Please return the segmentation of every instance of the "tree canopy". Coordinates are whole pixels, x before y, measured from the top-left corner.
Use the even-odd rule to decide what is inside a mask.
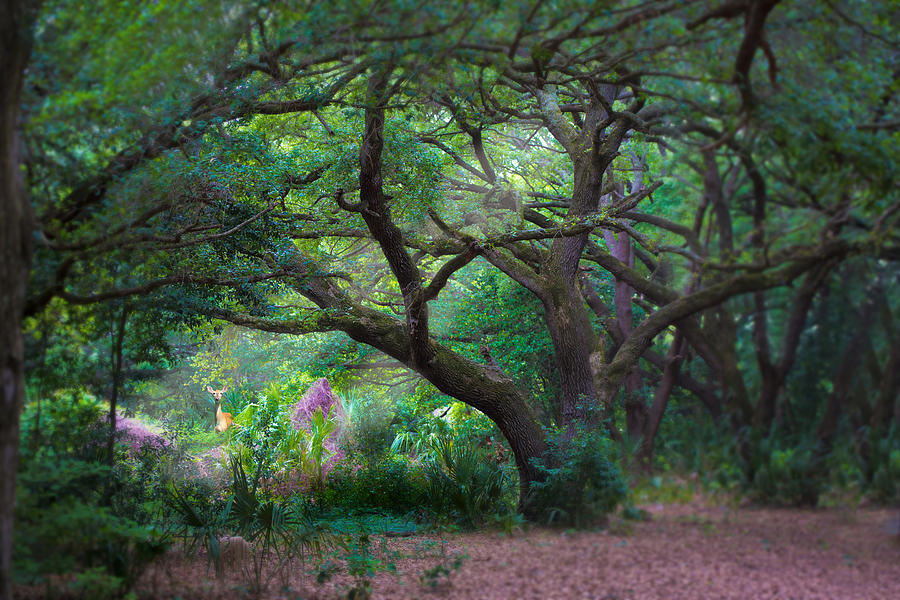
[[[541,423],[553,422],[571,432],[585,423],[639,444],[642,461],[651,462],[657,430],[672,392],[692,397],[715,418],[724,417],[749,458],[751,435],[791,422],[814,430],[825,455],[844,412],[883,430],[896,418],[898,344],[896,335],[900,134],[898,21],[892,2],[739,0],[717,4],[698,1],[374,1],[84,3],[45,0],[33,26],[34,42],[16,109],[21,111],[21,163],[34,217],[34,259],[23,316],[38,320],[68,305],[137,301],[157,312],[159,325],[217,319],[250,328],[293,335],[338,331],[381,353],[494,421],[512,446],[520,476],[523,510],[547,441]],[[868,381],[874,400],[848,400],[863,354],[875,356]],[[796,397],[813,392],[828,398],[809,409]],[[801,352],[821,352],[823,363],[797,360]]]
[[[628,435],[639,439],[650,422],[650,405],[635,399],[644,359],[662,375],[688,347],[703,359],[704,383],[671,374],[737,426],[771,424],[815,294],[831,272],[850,257],[893,260],[896,254],[896,54],[889,6],[876,3],[788,3],[768,1],[711,6],[704,2],[364,3],[230,5],[222,2],[111,6],[98,21],[94,9],[65,2],[44,5],[24,96],[26,169],[38,222],[37,256],[25,314],[38,314],[54,297],[77,304],[150,293],[168,311],[211,316],[258,329],[294,334],[338,330],[391,356],[449,394],[485,412],[512,438],[522,472],[541,447],[534,391],[472,352],[473,343],[491,356],[491,335],[462,346],[444,340],[429,315],[474,260],[502,273],[537,302],[555,357],[551,411],[565,424],[596,403],[609,419],[618,395],[624,389]],[[760,380],[758,391],[742,382],[738,321],[749,319]]]

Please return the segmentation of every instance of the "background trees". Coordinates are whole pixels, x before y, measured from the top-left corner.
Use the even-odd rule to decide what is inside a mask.
[[[142,297],[173,329],[209,317],[264,331],[301,335],[336,331],[377,350],[446,394],[486,414],[507,438],[518,465],[523,503],[546,444],[542,425],[553,423],[575,436],[579,427],[603,428],[650,466],[669,400],[725,420],[748,482],[759,475],[759,440],[783,432],[811,444],[811,471],[821,470],[843,423],[853,422],[862,456],[896,416],[894,302],[897,208],[897,25],[889,3],[753,1],[710,6],[706,2],[416,3],[157,3],[150,7],[111,6],[101,12],[68,2],[46,3],[36,21],[34,49],[21,99],[25,177],[34,208],[36,252],[24,314],[39,321],[59,302],[80,306]]]
[[[890,65],[882,60],[852,104],[832,101],[828,120],[788,92],[843,75],[829,55],[861,49],[860,35],[886,42],[835,10],[817,10],[815,25],[849,33],[826,38],[797,26],[801,7],[784,8],[777,22],[765,26],[776,2],[755,3],[713,11],[698,4],[578,8],[567,15],[540,4],[497,9],[488,4],[444,11],[429,7],[335,5],[327,16],[314,10],[292,13],[279,8],[231,10],[212,3],[195,26],[215,28],[214,44],[201,35],[175,36],[199,7],[159,8],[136,19],[165,19],[158,58],[178,77],[151,81],[121,78],[135,51],[132,39],[113,35],[101,51],[115,50],[117,59],[102,72],[89,61],[80,73],[54,72],[60,53],[94,32],[60,26],[84,18],[76,7],[57,10],[43,32],[47,50],[36,58],[31,94],[51,99],[28,121],[36,159],[28,162],[33,181],[41,183],[41,256],[27,311],[34,314],[55,295],[72,302],[90,302],[187,283],[231,287],[225,297],[166,292],[175,307],[287,333],[340,329],[400,360],[446,392],[492,414],[510,437],[520,430],[524,440],[513,444],[522,470],[542,447],[518,448],[541,437],[524,392],[481,366],[435,348],[427,311],[454,274],[479,256],[537,297],[553,347],[559,395],[550,399],[563,426],[577,418],[579,408],[600,404],[610,416],[617,394],[624,388],[628,437],[649,436],[649,408],[639,396],[641,359],[661,332],[675,324],[686,344],[701,356],[722,393],[692,385],[716,414],[720,402],[736,428],[770,426],[815,292],[831,266],[850,254],[872,249],[891,220],[891,165],[854,153],[843,160],[825,194],[805,187],[812,164],[799,147],[829,147],[829,136],[816,129],[841,119],[864,118],[857,144],[891,144],[881,124]],[[748,292],[754,295],[753,338],[760,378],[759,401],[753,404],[738,365],[736,315],[723,301]],[[772,358],[766,291],[805,276],[786,329],[781,357]],[[67,119],[68,152],[51,151],[45,141],[61,140],[54,111],[94,111],[115,104],[114,118],[94,133]],[[846,214],[867,209],[844,190],[851,180],[862,197],[885,191],[887,216],[872,224]],[[382,257],[360,265],[385,285],[360,289],[356,266],[339,261],[376,243]],[[266,306],[265,295],[291,288],[310,302],[297,316]],[[79,145],[90,154],[73,182],[52,177]],[[592,264],[611,276],[616,301],[607,309],[594,292],[599,280]],[[152,85],[162,86],[159,103],[133,97]],[[121,281],[91,278],[128,263]],[[647,318],[635,319],[631,300],[636,290]],[[666,210],[648,210],[653,194],[665,198]],[[664,373],[666,349],[649,362]],[[805,129],[792,117],[802,110],[810,118]],[[677,378],[675,348],[667,380]]]

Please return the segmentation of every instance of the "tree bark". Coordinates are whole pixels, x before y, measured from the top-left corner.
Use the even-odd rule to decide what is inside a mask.
[[[804,278],[803,282],[794,299],[792,312],[789,317],[782,344],[781,355],[777,363],[774,367],[774,381],[772,385],[764,388],[759,401],[760,405],[766,404],[765,412],[769,415],[769,420],[760,419],[760,425],[767,429],[771,424],[771,418],[777,416],[784,411],[787,400],[784,396],[785,384],[788,375],[793,367],[797,354],[802,333],[815,297],[834,264],[831,260],[826,262],[809,272]],[[777,401],[782,398],[781,404]]]
[[[676,330],[670,349],[667,354],[662,379],[655,393],[643,432],[637,458],[643,465],[647,472],[652,470],[653,457],[656,437],[683,360],[685,347],[682,334]]]
[[[525,397],[510,378],[489,368],[467,360],[433,342],[429,331],[428,301],[436,297],[445,278],[436,278],[427,292],[424,286],[422,276],[405,246],[402,232],[391,219],[389,198],[384,194],[382,176],[383,131],[386,105],[390,95],[388,86],[390,73],[389,69],[371,75],[369,82],[364,135],[360,150],[360,205],[349,205],[340,194],[335,196],[342,208],[360,213],[386,259],[399,286],[404,300],[405,325],[401,333],[394,330],[390,336],[372,333],[367,323],[380,323],[384,326],[392,326],[382,315],[356,307],[358,311],[366,313],[366,317],[351,323],[343,330],[353,338],[380,349],[422,375],[443,392],[476,408],[497,424],[512,447],[520,477],[520,508],[526,515],[530,514],[528,503],[530,485],[538,474],[531,461],[541,455],[545,447],[543,433]],[[319,306],[341,306],[345,311],[348,307],[334,286],[326,286],[317,294]],[[475,255],[467,253],[455,264],[459,269]]]
[[[114,445],[116,434],[116,414],[119,395],[122,385],[123,361],[123,349],[128,313],[128,306],[123,304],[120,310],[112,340],[110,352],[112,380],[110,394],[110,406],[108,416],[109,432],[107,442],[107,463],[111,468],[114,464]]]
[[[4,287],[0,300],[2,323],[0,330],[0,600],[10,600],[12,596],[12,556],[16,479],[18,461],[20,413],[24,398],[24,349],[22,327],[26,288],[32,254],[31,233],[33,228],[31,211],[21,176],[18,133],[19,129],[20,99],[25,67],[30,53],[32,30],[38,2],[14,1],[4,2],[0,10],[0,87],[0,216],[0,279]]]
[[[724,306],[719,306],[708,312],[704,329],[710,342],[714,347],[719,366],[718,372],[723,401],[727,409],[733,429],[737,432],[749,424],[753,412],[743,376],[738,368],[735,351],[737,338],[737,333],[733,314]],[[721,176],[715,153],[712,149],[703,152],[704,164],[704,199],[711,207],[718,235],[718,255],[724,263],[732,262],[734,258],[733,228],[730,203],[732,190],[726,188]]]
[[[125,330],[128,317],[128,304],[123,303],[115,323],[115,329],[112,333],[110,352],[110,368],[112,377],[109,402],[107,448],[107,464],[110,468],[105,487],[103,500],[105,505],[111,505],[114,473],[113,468],[115,464],[115,444],[117,425],[117,407],[122,384],[123,362],[123,346],[125,335]]]
[[[828,398],[824,412],[818,425],[815,434],[817,440],[816,457],[818,462],[822,462],[825,456],[830,452],[838,426],[841,412],[851,392],[851,388],[874,318],[874,309],[876,302],[876,298],[881,292],[877,291],[861,306],[857,328],[844,349],[834,376],[832,386],[832,391]]]
[[[882,373],[882,378],[871,419],[870,425],[874,430],[885,431],[890,427],[891,421],[894,417],[898,394],[900,390],[900,337],[894,333],[894,320],[888,305],[884,303],[882,307],[883,325],[890,344],[889,355]],[[900,418],[896,425],[900,428]]]
[[[541,297],[559,371],[562,396],[560,400],[563,424],[571,434],[577,420],[583,420],[587,411],[596,413],[599,403],[610,417],[614,394],[600,393],[595,384],[590,357],[597,349],[596,335],[590,323],[587,304],[581,294],[578,282],[579,265],[591,232],[579,235],[553,239],[544,275],[546,293]],[[572,162],[574,174],[574,185],[566,219],[577,220],[597,214],[601,207],[603,178],[631,126],[628,121],[617,119],[609,123],[604,131],[601,126],[610,116],[604,106],[610,106],[621,90],[615,86],[590,87],[592,98],[579,131],[563,117],[552,85],[534,92],[548,129],[565,150]],[[641,101],[628,108],[636,112],[644,105]],[[627,292],[623,287],[620,292],[623,297]]]
[[[758,400],[754,417],[754,426],[766,431],[775,417],[775,400],[780,384],[777,370],[772,360],[768,329],[768,313],[766,305],[766,297],[764,292],[756,292],[753,296],[754,301],[753,322],[753,340],[760,380],[760,396]]]
[[[647,422],[648,416],[647,408],[640,394],[641,378],[636,364],[634,369],[626,376],[624,383],[626,430],[629,441],[638,441]],[[634,328],[632,305],[633,288],[625,281],[617,277],[614,280],[614,303],[616,324],[622,339],[628,338]],[[629,267],[634,268],[634,256],[631,237],[624,232],[617,233],[606,228],[603,232],[605,242],[611,255]],[[643,182],[641,173],[632,179],[632,192],[640,191]],[[605,206],[611,205],[614,194],[610,194],[601,202]],[[641,165],[634,157],[632,160],[635,171]],[[624,188],[617,185],[619,197],[624,195]]]
[[[721,368],[719,372],[723,403],[726,409],[733,428],[737,431],[750,424],[753,412],[745,382],[737,364],[736,347],[737,333],[733,315],[723,306],[718,306],[708,312],[704,329],[708,332],[708,337],[717,351],[717,355]]]

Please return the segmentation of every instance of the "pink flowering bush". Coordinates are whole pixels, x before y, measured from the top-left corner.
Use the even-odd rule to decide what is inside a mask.
[[[169,441],[146,424],[136,419],[127,418],[117,414],[116,417],[116,429],[122,437],[122,441],[130,446],[131,450],[135,453],[139,452],[143,449],[150,449],[158,451],[162,450],[169,446]]]
[[[213,447],[198,456],[194,456],[192,460],[184,462],[181,466],[184,472],[181,478],[202,478],[214,483],[224,483],[227,479],[226,475],[227,455],[221,447]]]
[[[296,404],[290,421],[296,430],[305,430],[309,434],[313,415],[319,410],[326,418],[330,413],[338,428],[324,439],[323,445],[330,455],[327,461],[327,469],[330,470],[334,463],[344,458],[344,454],[338,443],[342,427],[346,420],[341,404],[334,394],[326,378],[321,378],[310,386],[305,395]]]
[[[301,470],[312,478],[314,488],[320,488],[323,484],[325,476],[330,472],[336,463],[344,458],[344,454],[339,445],[341,430],[346,418],[340,403],[333,393],[326,378],[321,378],[312,385],[294,407],[291,417],[291,424],[296,431],[302,432],[305,439],[303,443],[304,448],[300,465]]]
[[[293,414],[291,419],[292,423],[296,429],[300,429],[308,424],[313,414],[317,410],[321,410],[323,415],[327,415],[332,406],[336,406],[335,411],[340,406],[326,378],[320,378],[310,386],[306,393],[295,405]]]

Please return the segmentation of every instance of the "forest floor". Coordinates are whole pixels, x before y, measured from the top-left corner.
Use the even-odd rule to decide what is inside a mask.
[[[741,507],[712,507],[700,502],[684,505],[645,505],[652,518],[644,522],[613,520],[608,531],[570,531],[534,527],[511,534],[488,532],[382,538],[374,535],[372,546],[379,565],[395,564],[397,573],[379,572],[372,579],[372,598],[397,599],[596,599],[600,600],[663,599],[850,599],[871,600],[900,598],[900,541],[896,535],[897,511],[881,508],[815,509],[784,509]],[[137,589],[140,598],[218,599],[251,597],[253,577],[246,573],[216,580],[207,567],[206,556],[197,556],[193,562],[173,560],[148,572]],[[262,598],[291,600],[301,598],[318,600],[344,598],[354,582],[346,573],[316,584],[313,565],[295,565],[284,578],[274,576]]]

